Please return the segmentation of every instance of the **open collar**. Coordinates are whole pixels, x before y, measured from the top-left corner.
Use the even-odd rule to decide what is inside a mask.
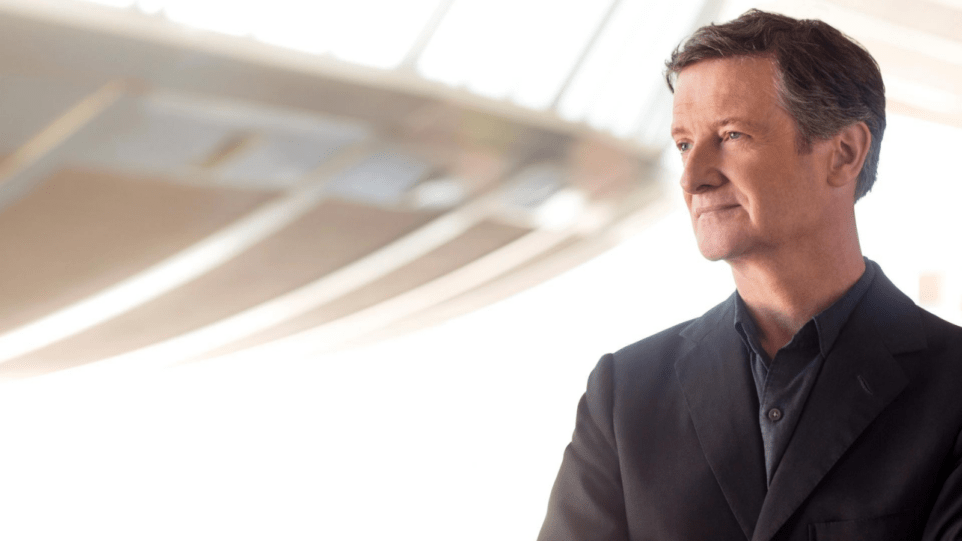
[[[919,311],[912,302],[892,284],[874,262],[866,261],[875,267],[876,274],[867,292],[852,312],[829,355],[816,382],[795,431],[767,493],[761,437],[757,419],[757,399],[743,343],[732,325],[735,307],[735,294],[680,331],[691,345],[675,362],[675,372],[684,394],[697,436],[710,466],[747,539],[758,541],[771,539],[861,433],[904,388],[909,380],[893,355],[926,347]]]

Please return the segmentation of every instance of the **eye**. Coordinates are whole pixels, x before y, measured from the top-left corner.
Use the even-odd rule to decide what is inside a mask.
[[[735,140],[739,139],[744,135],[740,132],[732,131],[733,132],[728,132],[726,135],[726,139],[731,140]]]
[[[676,146],[679,151],[683,153],[687,151],[691,148],[691,143],[686,141],[676,142]]]

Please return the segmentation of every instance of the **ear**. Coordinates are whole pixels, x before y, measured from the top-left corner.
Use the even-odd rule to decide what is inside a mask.
[[[842,187],[850,183],[855,183],[861,171],[871,143],[872,137],[869,129],[865,123],[860,121],[841,129],[831,140],[833,153],[831,168],[828,180],[833,187]]]

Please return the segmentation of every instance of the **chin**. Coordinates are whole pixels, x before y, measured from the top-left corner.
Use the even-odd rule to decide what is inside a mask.
[[[726,253],[708,250],[700,247],[700,251],[704,258],[710,261],[715,261],[726,260],[729,258]]]
[[[734,243],[728,242],[728,239],[720,238],[708,239],[698,238],[698,248],[704,258],[710,261],[730,260],[740,255],[742,251]]]

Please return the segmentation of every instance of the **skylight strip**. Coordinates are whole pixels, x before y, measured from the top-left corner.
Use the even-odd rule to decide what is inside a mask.
[[[259,21],[278,17],[274,6],[261,2],[239,2],[232,0],[163,0],[163,2],[156,2],[161,8],[164,15],[171,21],[202,29],[230,35],[241,36],[250,35]]]
[[[327,54],[349,62],[385,69],[396,68],[412,48],[443,2],[448,4],[451,0],[406,0],[402,2],[388,2],[381,0],[353,0],[349,2],[304,2],[300,0],[267,0],[240,2],[223,0],[85,0],[92,3],[121,8],[137,7],[143,13],[161,15],[172,22],[195,28],[236,36],[249,36],[266,43],[313,54]]]
[[[511,93],[511,99],[520,105],[536,109],[547,109],[555,100],[561,87],[568,79],[575,65],[584,55],[584,50],[595,36],[599,27],[610,11],[611,0],[566,5],[564,9],[557,9],[550,19],[545,16],[553,7],[553,3],[547,3],[540,15],[539,24],[530,29],[526,46],[530,48],[525,62],[529,68],[521,71],[522,76]],[[550,20],[553,24],[545,25],[545,20]]]
[[[493,51],[502,50],[504,40],[509,40],[512,32],[504,14],[509,4],[504,0],[491,0],[489,8],[485,8],[484,3],[477,0],[459,0],[453,4],[417,64],[417,70],[425,78],[442,82],[455,87],[464,87],[472,77],[472,72],[483,73],[485,78],[489,71],[499,67],[486,65],[487,61],[500,55]],[[492,97],[501,98],[506,92],[495,92]],[[497,39],[491,38],[497,28]]]
[[[580,106],[583,112],[583,119],[596,128],[607,130],[620,137],[626,137],[637,131],[639,118],[650,107],[657,87],[661,82],[664,60],[681,39],[690,31],[703,6],[703,0],[684,0],[673,4],[636,2],[630,18],[626,17],[628,35],[619,38],[620,47],[612,56],[611,62],[593,96],[587,96]]]
[[[421,31],[418,37],[411,46],[410,50],[406,54],[404,59],[399,67],[406,69],[414,69],[420,56],[433,38],[435,33],[442,23],[455,0],[441,0],[434,12]]]
[[[576,76],[578,72],[584,64],[590,53],[614,16],[623,0],[613,0],[610,5],[607,11],[597,25],[591,37],[584,46],[581,53],[571,68],[568,75],[558,89],[554,99],[551,104],[551,109],[557,109],[559,103],[562,97]]]
[[[612,0],[592,0],[560,4],[547,0],[533,6],[530,15],[530,26],[525,29],[517,46],[519,50],[507,57],[520,65],[519,77],[509,94],[511,100],[523,106],[536,109],[547,109],[555,100],[561,87],[569,77],[574,65],[584,56],[584,50],[595,36],[599,27],[609,13]]]
[[[567,2],[562,5],[546,0],[460,0],[455,3],[417,64],[418,71],[426,78],[465,88],[493,99],[511,99],[521,105],[532,108],[547,108],[607,10],[610,0],[604,2],[585,0]]]
[[[395,1],[373,0],[352,0],[329,3],[336,18],[338,27],[331,42],[330,50],[332,55],[343,60],[377,68],[388,69],[398,67],[437,11],[440,0],[413,0]]]

